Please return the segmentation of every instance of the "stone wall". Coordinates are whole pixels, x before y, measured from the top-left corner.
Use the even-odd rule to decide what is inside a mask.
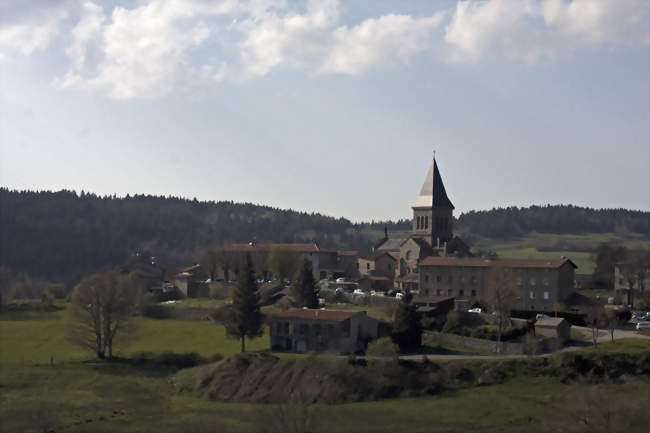
[[[459,346],[471,348],[484,351],[495,351],[496,341],[462,336],[454,334],[431,331],[425,331],[424,335],[434,339],[444,344],[448,344],[454,346]],[[515,355],[527,353],[526,345],[522,343],[506,342],[500,342],[501,348],[500,353],[505,354]],[[553,339],[541,339],[536,342],[535,346],[530,348],[531,353],[541,353],[549,351],[554,348],[554,343]]]

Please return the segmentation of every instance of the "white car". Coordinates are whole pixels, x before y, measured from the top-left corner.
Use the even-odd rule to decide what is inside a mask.
[[[551,317],[545,314],[541,314],[541,313],[536,315],[536,320],[538,320],[550,318]]]
[[[638,322],[636,325],[636,330],[649,330],[650,328],[650,322]]]
[[[336,279],[336,283],[343,283],[345,282],[345,278],[341,277]]]
[[[401,292],[397,292],[395,295],[396,300],[397,299],[401,299],[403,298],[403,294]]]
[[[479,307],[475,307],[477,308],[472,308],[468,310],[468,312],[473,313],[482,313],[482,309]]]
[[[354,295],[369,296],[370,296],[370,294],[361,289],[355,289],[353,293]]]

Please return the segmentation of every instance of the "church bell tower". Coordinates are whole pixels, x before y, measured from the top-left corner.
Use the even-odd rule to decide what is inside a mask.
[[[419,238],[425,240],[430,246],[435,247],[440,241],[440,245],[451,240],[453,235],[453,211],[454,207],[447,195],[435,158],[434,158],[430,166],[419,195],[412,207],[413,211],[413,238]]]

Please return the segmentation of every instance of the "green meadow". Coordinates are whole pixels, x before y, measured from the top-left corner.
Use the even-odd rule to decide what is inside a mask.
[[[237,353],[239,346],[237,341],[226,338],[224,328],[207,321],[137,319],[138,330],[117,340],[117,354],[122,360],[112,362],[96,360],[90,352],[70,344],[66,338],[67,311],[63,309],[55,312],[0,314],[0,432],[198,432],[259,432],[288,431],[341,432],[453,432],[477,431],[488,432],[551,431],[547,421],[549,407],[564,396],[592,389],[593,385],[579,384],[566,385],[551,377],[513,379],[504,384],[447,391],[435,396],[328,406],[295,407],[216,402],[199,398],[190,393],[177,393],[168,381],[175,370],[169,366],[128,362],[141,351],[155,354],[196,352],[205,357],[218,353],[225,356]],[[647,382],[599,386],[599,392],[610,392],[648,403]],[[247,348],[253,352],[266,349],[269,341],[265,336],[248,342]],[[635,426],[647,425],[647,412],[634,412],[633,425],[625,432],[635,432]],[[650,350],[650,346],[618,342],[613,350]],[[300,430],[293,430],[289,421],[297,425]],[[605,344],[598,350],[609,350]]]

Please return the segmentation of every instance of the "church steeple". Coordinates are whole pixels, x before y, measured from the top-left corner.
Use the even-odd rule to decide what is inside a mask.
[[[448,207],[453,210],[454,206],[448,197],[435,158],[434,158],[430,166],[418,197],[412,207],[414,208],[428,208],[436,206],[439,207]]]
[[[412,207],[413,211],[413,237],[423,239],[432,246],[437,245],[438,241],[442,243],[449,241],[452,237],[452,229],[453,219],[452,215],[454,207],[447,195],[437,163],[434,156],[419,195]]]

